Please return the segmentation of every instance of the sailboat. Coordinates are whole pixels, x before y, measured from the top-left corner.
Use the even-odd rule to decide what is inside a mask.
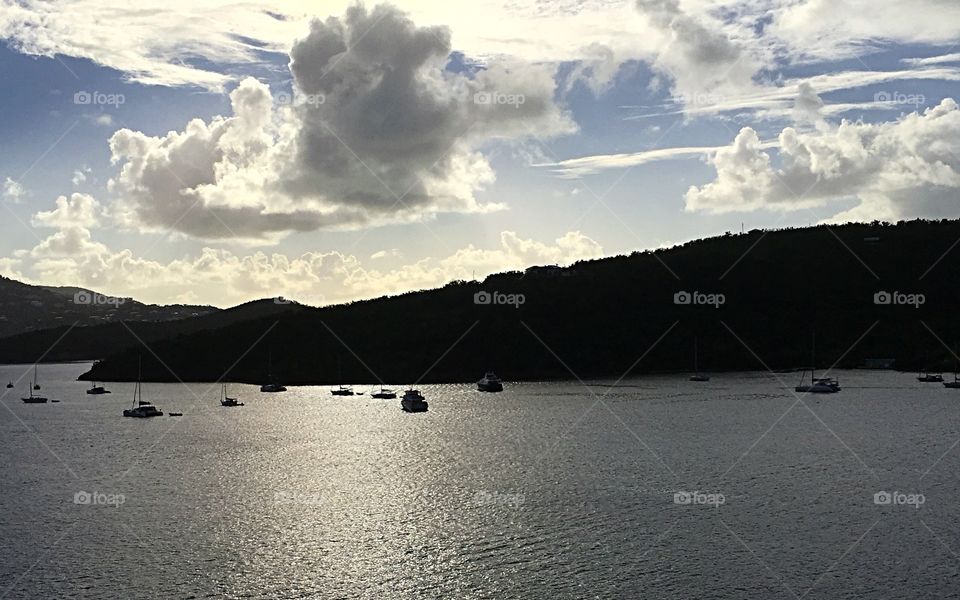
[[[699,371],[698,362],[698,342],[696,337],[694,340],[694,374],[689,377],[689,380],[693,382],[706,382],[710,380],[709,376]]]
[[[38,381],[38,374],[37,365],[35,362],[35,368],[33,388],[35,390],[40,390],[41,388]]]
[[[371,393],[371,397],[377,399],[395,399],[397,396],[395,392],[382,386],[381,385],[380,391]]]
[[[21,398],[24,403],[32,404],[33,403],[48,403],[48,398],[41,396],[33,394],[33,390],[35,386],[33,387],[28,386],[28,396]]]
[[[142,400],[141,379],[141,364],[138,357],[138,378],[135,386],[132,406],[131,409],[123,409],[123,417],[147,418],[159,416],[163,416],[163,412],[158,409],[149,402]]]
[[[237,398],[232,398],[227,395],[227,386],[225,383],[222,385],[220,402],[223,407],[229,407],[244,406],[244,404],[239,402]]]
[[[276,382],[272,372],[272,349],[268,355],[268,382],[261,385],[260,391],[266,393],[274,393],[287,391],[286,387]]]
[[[817,378],[815,371],[816,360],[815,359],[815,333],[813,337],[811,356],[811,367],[810,372],[811,376],[810,385],[806,384],[806,370],[803,371],[801,382],[796,386],[795,391],[801,393],[838,393],[841,389],[838,380],[831,378]]]
[[[337,388],[331,390],[331,394],[335,396],[353,396],[354,394],[352,387],[339,384]],[[342,376],[341,363],[339,357],[337,358],[338,376],[338,380],[342,381]]]

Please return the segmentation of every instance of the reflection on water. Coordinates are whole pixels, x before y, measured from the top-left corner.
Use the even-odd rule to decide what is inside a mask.
[[[261,394],[255,386],[230,386],[246,407],[220,408],[218,385],[143,384],[143,398],[184,417],[137,420],[119,416],[132,400],[133,384],[108,384],[111,395],[88,396],[76,378],[86,365],[41,366],[42,392],[61,404],[24,405],[19,400],[24,384],[4,394],[0,417],[3,493],[0,497],[0,595],[9,598],[644,598],[861,598],[948,598],[956,593],[960,563],[960,515],[957,508],[960,425],[960,391],[917,383],[911,375],[882,372],[841,372],[842,394],[798,400],[768,374],[721,374],[705,385],[670,376],[629,380],[611,390],[610,382],[509,384],[505,393],[481,395],[470,385],[423,386],[431,412],[403,414],[397,400],[331,396],[328,388],[292,388],[285,394]],[[923,503],[874,503],[880,492],[923,495]],[[0,382],[20,377],[29,366],[0,367]],[[783,385],[793,389],[795,375],[785,375]]]

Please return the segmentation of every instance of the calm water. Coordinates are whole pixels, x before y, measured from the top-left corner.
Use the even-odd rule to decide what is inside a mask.
[[[85,364],[41,367],[42,392],[60,404],[23,405],[23,384],[5,394],[0,412],[0,538],[0,598],[737,598],[957,598],[960,585],[960,419],[960,391],[886,372],[839,372],[845,391],[832,397],[805,397],[809,410],[767,374],[727,374],[701,385],[668,376],[629,380],[610,390],[610,382],[511,384],[502,395],[481,395],[467,385],[423,386],[431,412],[412,416],[399,410],[398,401],[332,397],[326,388],[293,388],[285,394],[262,394],[251,386],[231,386],[246,407],[220,408],[217,386],[145,383],[143,395],[164,410],[184,412],[183,418],[123,419],[133,385],[112,383],[110,396],[88,396],[76,378]],[[873,494],[898,491],[900,504],[876,505]],[[21,377],[26,366],[0,367],[0,382]],[[75,503],[77,492],[97,493],[89,503]],[[792,389],[797,376],[783,375]]]

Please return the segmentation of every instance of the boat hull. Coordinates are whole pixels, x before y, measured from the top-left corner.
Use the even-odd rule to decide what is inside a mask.
[[[947,388],[952,389],[960,389],[960,381],[956,381],[954,382],[944,382],[944,386]]]
[[[22,398],[22,402],[29,404],[34,404],[47,403],[49,399],[42,397],[34,397],[30,398]]]
[[[836,393],[840,391],[839,387],[828,386],[824,385],[803,385],[795,387],[795,391],[799,393],[805,393],[828,394]]]
[[[499,392],[503,391],[503,386],[501,382],[482,382],[478,382],[478,390],[482,392],[488,392],[492,393]]]
[[[288,391],[285,386],[272,384],[268,384],[261,386],[260,391],[264,393],[276,393]]]
[[[371,397],[377,399],[396,399],[397,395],[394,393],[388,393],[378,392],[371,394]]]
[[[401,402],[401,408],[406,412],[413,413],[424,412],[428,412],[428,403],[424,400],[413,400],[403,399]]]
[[[147,418],[163,416],[163,412],[159,410],[149,411],[145,411],[137,409],[126,409],[122,412],[124,417],[139,418]]]

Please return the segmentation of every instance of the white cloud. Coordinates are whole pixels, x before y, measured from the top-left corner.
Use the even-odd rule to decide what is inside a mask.
[[[231,238],[270,242],[289,232],[421,221],[443,212],[482,212],[501,209],[503,205],[479,203],[473,194],[494,180],[493,170],[479,148],[491,140],[520,140],[534,133],[542,139],[573,132],[576,126],[554,100],[554,68],[520,63],[497,63],[469,78],[443,70],[450,51],[449,32],[443,28],[419,28],[397,10],[382,5],[371,12],[353,6],[342,19],[313,22],[308,36],[294,43],[290,56],[297,103],[275,109],[269,88],[248,77],[230,94],[233,116],[191,121],[183,131],[156,137],[122,128],[109,140],[114,162],[122,166],[120,175],[111,182],[111,190],[120,197],[116,213],[125,226],[142,230],[171,230],[204,239]]]
[[[85,166],[81,168],[74,170],[73,175],[71,180],[74,187],[78,187],[87,181],[88,177],[93,171],[88,167]]]
[[[774,3],[771,11],[772,21],[767,32],[786,45],[795,56],[811,60],[833,60],[863,56],[872,49],[892,42],[912,44],[953,44],[960,36],[960,4],[949,0],[846,0],[839,2],[832,0],[808,0],[804,2]],[[871,59],[864,59],[869,65]]]
[[[924,66],[944,64],[955,63],[960,63],[960,53],[952,53],[943,55],[921,58],[913,58],[903,59],[902,62],[913,66]]]
[[[377,260],[390,257],[398,257],[402,256],[402,252],[396,248],[391,248],[393,249],[377,251],[369,257],[373,260]]]
[[[4,199],[13,203],[18,203],[26,196],[26,189],[18,182],[9,177],[6,177],[3,186],[3,190],[2,194]]]
[[[840,125],[805,133],[786,127],[779,136],[779,167],[774,166],[770,155],[762,150],[756,134],[751,128],[744,128],[730,147],[717,152],[712,162],[717,171],[717,180],[698,187],[692,186],[686,195],[686,210],[717,213],[763,209],[792,210],[825,205],[831,201],[854,198],[860,201],[854,209],[834,216],[834,220],[870,220],[880,218],[894,219],[918,216],[957,217],[960,213],[957,191],[960,187],[960,110],[953,99],[945,99],[942,103],[921,113],[916,112],[903,116],[897,121],[877,124],[843,121]]]
[[[75,193],[70,199],[58,198],[56,209],[34,215],[34,224],[56,228],[55,232],[29,251],[18,252],[17,258],[0,260],[0,272],[10,272],[22,280],[21,270],[31,272],[46,285],[78,285],[121,296],[131,296],[147,302],[169,303],[171,298],[221,306],[233,305],[254,299],[281,295],[310,304],[336,303],[440,286],[454,279],[466,279],[506,270],[521,269],[536,264],[567,264],[583,259],[601,257],[602,249],[598,243],[577,231],[566,233],[551,244],[522,238],[513,232],[502,232],[500,246],[489,250],[468,246],[444,258],[430,258],[382,271],[363,264],[357,257],[339,252],[309,252],[293,257],[280,253],[255,252],[244,257],[223,249],[204,248],[198,256],[163,263],[137,256],[130,250],[114,250],[92,238],[89,228],[97,222],[99,205],[92,197]]]

